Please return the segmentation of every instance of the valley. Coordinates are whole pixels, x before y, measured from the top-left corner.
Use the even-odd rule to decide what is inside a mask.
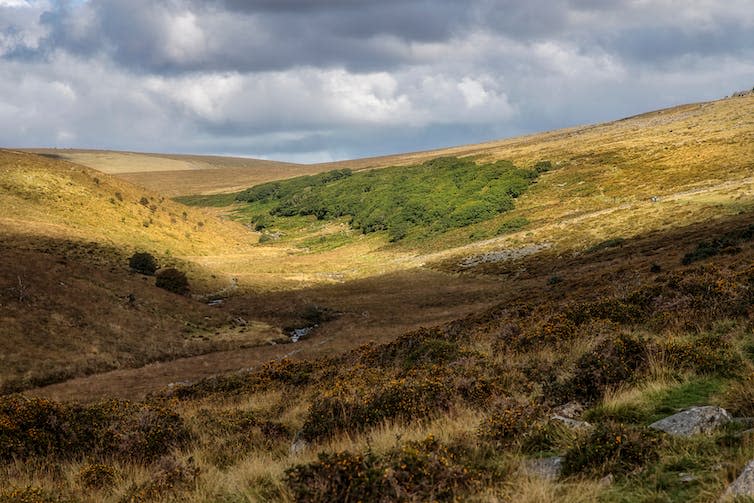
[[[311,165],[233,158],[46,149],[0,151],[0,448],[0,485],[49,501],[145,501],[422,501],[715,501],[753,456],[754,278],[754,94],[680,106],[611,122],[441,150]],[[676,438],[658,434],[648,425],[690,406],[723,406],[736,420],[709,435]],[[192,291],[184,297],[157,287],[153,277],[130,270],[128,260],[136,252],[148,252],[163,266],[185,271]],[[552,418],[572,402],[584,410],[567,418],[591,424],[581,431]],[[539,473],[533,465],[558,457],[564,466],[555,476]],[[314,327],[301,341],[291,342],[291,329]],[[0,488],[0,502],[14,499]]]

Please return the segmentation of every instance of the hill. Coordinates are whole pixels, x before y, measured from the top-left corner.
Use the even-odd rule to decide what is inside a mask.
[[[156,211],[139,204],[140,190],[127,185],[129,203],[107,212],[104,203],[119,181],[62,161],[8,152],[3,202],[23,224],[3,224],[8,259],[3,304],[15,319],[28,318],[9,333],[20,347],[27,343],[18,333],[47,333],[32,340],[35,359],[44,359],[58,330],[76,345],[67,355],[85,354],[94,332],[103,331],[123,355],[137,354],[138,336],[123,337],[107,326],[136,327],[141,332],[163,319],[164,333],[152,341],[179,357],[178,324],[192,323],[200,340],[232,338],[226,351],[75,379],[0,400],[0,499],[78,500],[287,501],[702,501],[716,501],[754,456],[753,402],[754,224],[754,96],[744,96],[710,103],[683,106],[613,122],[444,151],[445,159],[437,163],[438,152],[354,162],[353,168],[406,163],[368,176],[410,181],[415,173],[434,172],[441,178],[461,174],[514,165],[529,172],[542,160],[551,165],[512,200],[513,207],[463,226],[413,233],[391,243],[387,230],[364,233],[338,205],[351,202],[363,176],[300,178],[273,184],[275,198],[239,201],[237,193],[179,199],[205,209],[189,208],[145,194]],[[157,250],[172,239],[170,219],[144,228],[142,211],[174,213],[181,209],[192,223],[207,216],[205,240],[179,243],[170,255],[208,283],[237,276],[239,287],[218,307],[168,295],[123,267],[133,238]],[[735,419],[708,433],[676,438],[649,427],[656,420],[700,404],[724,406]],[[109,239],[78,205],[83,190],[109,230],[123,213],[130,225]],[[297,211],[272,211],[259,244],[247,227],[265,206]],[[125,290],[137,289],[144,303],[134,314],[121,304]],[[277,330],[300,329],[301,341],[283,345],[271,338]],[[250,341],[237,319],[265,322]],[[81,298],[50,286],[74,278]],[[473,199],[493,190],[486,185],[452,196]],[[22,369],[21,352],[7,351],[8,361]],[[48,203],[49,187],[62,188],[60,201]],[[308,214],[313,195],[325,214]],[[350,169],[347,163],[317,169]],[[53,226],[42,216],[49,205]],[[268,193],[258,186],[245,195]],[[403,207],[392,201],[383,212]],[[44,276],[32,268],[43,263]]]
[[[124,180],[167,196],[190,194],[204,194],[236,190],[252,185],[274,180],[320,172],[320,168],[297,164],[257,159],[195,155],[183,155],[71,149],[28,149],[27,151],[52,158],[65,160],[106,173],[117,175]]]

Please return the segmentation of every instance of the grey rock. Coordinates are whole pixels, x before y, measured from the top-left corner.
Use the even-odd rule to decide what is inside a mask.
[[[308,448],[308,444],[305,440],[301,439],[296,439],[291,445],[289,450],[290,454],[294,455],[299,454],[303,452]]]
[[[598,483],[601,486],[606,487],[612,485],[614,481],[614,478],[613,474],[608,474],[599,480]]]
[[[592,428],[591,424],[585,421],[577,420],[566,417],[557,414],[553,414],[550,419],[558,422],[572,429],[581,431],[588,430]]]
[[[720,500],[728,500],[740,496],[745,496],[754,497],[754,460],[751,460],[746,466],[740,475],[727,489]]]
[[[679,473],[678,476],[680,481],[684,483],[690,483],[698,479],[697,478],[697,477],[691,474],[683,473]]]
[[[675,436],[689,436],[699,434],[710,434],[723,425],[733,420],[727,410],[714,406],[704,406],[702,407],[694,407],[690,409],[668,417],[651,424],[649,427],[655,429],[662,431]]]
[[[553,413],[560,416],[571,419],[578,419],[584,411],[584,406],[578,402],[573,401],[557,407],[553,409]]]
[[[560,476],[562,469],[563,458],[558,456],[553,457],[534,459],[528,460],[525,466],[527,472],[546,480],[555,480]]]

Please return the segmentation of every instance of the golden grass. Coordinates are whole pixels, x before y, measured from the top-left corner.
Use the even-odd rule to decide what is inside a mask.
[[[129,182],[169,196],[192,194],[207,194],[240,190],[264,182],[320,172],[320,167],[257,159],[212,156],[160,154],[93,150],[62,149],[28,149],[27,151],[65,160],[109,174],[114,174]]]

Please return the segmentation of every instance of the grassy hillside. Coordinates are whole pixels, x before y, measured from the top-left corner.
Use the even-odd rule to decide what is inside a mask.
[[[222,221],[208,213],[177,204],[156,193],[138,187],[112,176],[81,166],[58,160],[53,160],[28,153],[0,150],[0,202],[2,209],[0,224],[6,232],[88,240],[129,250],[142,249],[162,255],[200,255],[222,252],[231,253],[245,248],[257,240],[256,236],[237,224]]]
[[[162,267],[174,265],[187,272],[194,294],[228,287],[230,281],[183,257],[246,250],[258,238],[243,227],[198,210],[185,207],[156,194],[84,167],[31,154],[4,150],[0,152],[0,242],[3,248],[0,271],[0,303],[2,307],[0,330],[0,390],[5,392],[112,369],[140,366],[152,361],[265,343],[281,335],[268,325],[250,323],[242,333],[227,315],[211,309],[199,301],[177,296],[155,287],[155,279],[131,273],[127,258],[135,251],[149,251],[157,256]]]
[[[86,501],[160,500],[343,501],[350,497],[368,501],[456,500],[473,501],[714,501],[754,454],[754,443],[746,422],[733,423],[709,436],[673,438],[646,428],[652,421],[692,405],[719,403],[737,417],[754,415],[751,378],[754,362],[751,315],[754,302],[752,216],[748,213],[705,228],[676,229],[673,234],[651,235],[596,249],[565,262],[557,257],[524,258],[518,264],[525,272],[513,280],[504,271],[487,271],[506,285],[497,304],[442,326],[411,331],[385,344],[364,346],[341,355],[311,360],[282,360],[248,370],[167,389],[142,403],[108,402],[77,407],[39,399],[4,398],[0,405],[1,479],[5,497],[81,498]],[[572,400],[585,407],[576,417],[593,425],[586,429],[571,429],[551,416]],[[537,464],[555,454],[563,457],[563,473],[553,478],[537,474]],[[712,243],[722,244],[715,254],[698,253]],[[653,260],[643,255],[654,253],[663,264],[631,262]],[[698,260],[682,265],[689,252]]]
[[[257,159],[194,155],[182,155],[67,149],[32,149],[28,151],[51,157],[70,161],[105,173],[118,175],[122,179],[168,196],[187,194],[200,194],[242,189],[250,185],[307,174],[316,173],[322,171],[318,167]]]
[[[235,195],[195,198],[207,210],[191,209],[77,165],[20,153],[2,152],[2,237],[6,263],[2,264],[3,368],[11,385],[44,382],[51,368],[63,375],[121,369],[0,399],[0,501],[402,501],[716,501],[754,454],[749,418],[733,422],[707,436],[673,438],[647,428],[651,422],[693,405],[720,404],[740,419],[754,417],[754,330],[754,95],[669,109],[605,124],[435,152],[313,167],[322,171],[403,165],[420,166],[347,176],[321,184],[305,179],[253,189],[254,203],[234,203]],[[553,166],[517,197],[513,208],[458,228],[450,226],[390,244],[387,232],[363,234],[347,224],[360,208],[364,180],[396,177],[406,183],[414,172],[428,171],[414,196],[427,195],[429,174],[453,178],[436,157],[459,156],[463,183],[451,196],[473,200],[490,192],[489,180],[470,175],[481,166],[530,168],[545,159]],[[219,308],[167,294],[125,268],[127,254],[142,246],[195,271],[197,277],[224,287],[232,275],[241,285]],[[219,216],[232,213],[246,225],[262,210],[277,212],[262,244],[247,228]],[[280,328],[316,326],[301,343],[271,345]],[[130,370],[127,366],[214,349],[230,351]],[[562,458],[562,473],[549,477],[536,468],[554,455]],[[552,418],[557,413],[592,423],[577,430]],[[451,200],[440,220],[461,205]],[[392,200],[382,211],[403,211]],[[319,209],[340,209],[317,220]],[[136,402],[98,400],[126,396]],[[327,207],[309,204],[324,197]],[[126,300],[136,291],[136,307]],[[267,323],[243,325],[237,319]]]

